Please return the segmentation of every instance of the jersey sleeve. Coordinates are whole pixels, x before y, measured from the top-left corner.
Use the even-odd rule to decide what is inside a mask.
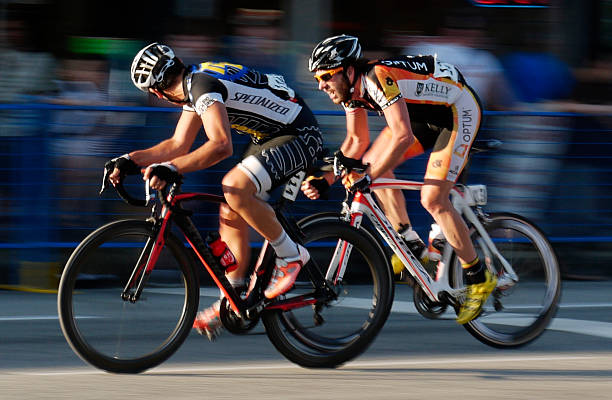
[[[397,81],[392,74],[391,69],[381,65],[377,65],[369,71],[365,77],[365,86],[366,90],[374,102],[383,110],[402,98],[402,95],[399,87]]]
[[[218,79],[203,73],[194,73],[189,88],[189,93],[190,105],[183,106],[183,109],[187,111],[194,111],[200,116],[215,102],[225,103],[227,99],[228,95],[227,89]]]

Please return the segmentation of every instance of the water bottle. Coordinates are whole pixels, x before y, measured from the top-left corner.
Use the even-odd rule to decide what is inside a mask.
[[[433,261],[437,261],[441,260],[442,256],[442,252],[444,249],[445,243],[445,239],[443,234],[439,226],[435,223],[431,225],[431,229],[429,234],[428,245],[428,254],[429,260]]]
[[[206,236],[206,241],[211,250],[212,254],[216,257],[221,266],[225,269],[226,272],[230,272],[236,270],[238,267],[235,257],[227,245],[221,238],[218,232],[211,232]]]

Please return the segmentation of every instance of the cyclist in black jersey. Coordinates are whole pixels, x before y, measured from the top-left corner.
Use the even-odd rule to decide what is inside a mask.
[[[312,165],[323,150],[321,133],[315,117],[305,103],[286,83],[282,75],[265,74],[239,64],[206,62],[196,65],[185,66],[170,47],[159,43],[152,43],[141,50],[134,59],[131,68],[131,80],[141,90],[173,103],[183,105],[183,110],[172,137],[150,148],[131,152],[113,160],[115,168],[109,179],[115,185],[124,173],[139,173],[144,166],[143,179],[149,179],[152,189],[160,189],[177,179],[179,175],[207,168],[230,156],[233,152],[231,130],[250,136],[252,140],[241,161],[224,176],[222,185],[227,204],[220,207],[220,235],[238,260],[238,268],[226,275],[234,287],[244,286],[250,253],[248,234],[249,225],[270,242],[277,255],[276,267],[270,284],[264,294],[270,299],[287,292],[293,285],[300,269],[309,259],[309,253],[290,239],[276,218],[273,210],[264,200],[268,191],[282,184],[297,172]],[[211,339],[221,331],[218,301],[198,315],[193,327]],[[208,140],[195,150],[189,151],[202,125]]]
[[[457,321],[463,325],[478,316],[484,303],[496,285],[496,279],[480,262],[470,239],[468,228],[450,202],[449,194],[465,164],[472,144],[480,126],[481,108],[478,98],[455,66],[437,60],[435,56],[400,56],[377,60],[361,59],[361,47],[356,36],[340,35],[325,39],[315,47],[309,60],[309,70],[315,74],[319,89],[325,92],[335,104],[341,104],[346,112],[347,135],[340,149],[348,157],[363,159],[369,166],[364,174],[351,173],[342,179],[346,187],[367,188],[372,180],[380,177],[393,178],[393,169],[407,159],[432,149],[428,163],[421,192],[421,202],[440,227],[446,239],[454,248],[463,265],[468,286],[468,295],[460,310]],[[402,192],[395,190],[378,190],[376,194],[390,220],[406,240],[414,255],[423,256],[418,252],[426,250],[423,242],[411,228]],[[367,117],[367,109],[385,116],[387,125],[371,147]],[[309,198],[318,198],[321,182],[310,178],[303,185],[302,190]],[[334,177],[327,175],[324,182],[331,184]]]

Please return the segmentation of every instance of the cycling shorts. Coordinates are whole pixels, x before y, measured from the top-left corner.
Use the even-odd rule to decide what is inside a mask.
[[[480,127],[482,114],[479,100],[472,90],[466,88],[455,102],[450,106],[453,116],[453,128],[439,127],[429,123],[411,122],[411,126],[416,140],[402,156],[402,162],[421,154],[428,150],[432,150],[427,165],[424,179],[445,180],[456,182],[467,161],[471,147]],[[387,136],[391,135],[391,131],[387,126],[382,133]]]
[[[281,185],[298,172],[312,167],[323,151],[321,132],[319,126],[312,126],[298,129],[299,135],[287,135],[276,137],[259,144],[251,143],[244,152],[242,161],[238,164],[238,168],[245,173],[256,186],[258,196],[263,198],[267,196],[267,192]]]

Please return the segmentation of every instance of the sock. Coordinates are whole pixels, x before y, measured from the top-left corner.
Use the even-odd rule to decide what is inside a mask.
[[[228,276],[226,276],[226,277],[233,288],[236,288],[241,286],[245,286],[246,282],[246,280],[244,277],[242,278],[235,279],[231,278]],[[224,297],[224,293],[220,290],[220,298],[222,298]]]
[[[462,267],[465,274],[467,284],[470,285],[484,282],[486,279],[485,270],[478,257],[477,257],[471,262],[466,264],[462,263]]]
[[[407,242],[415,240],[420,239],[420,238],[417,232],[413,230],[411,226],[406,224],[400,224],[400,228],[398,232]]]
[[[276,240],[269,242],[275,251],[277,257],[285,259],[288,261],[291,261],[299,259],[299,253],[297,244],[288,236],[284,230],[283,230],[280,236]]]

